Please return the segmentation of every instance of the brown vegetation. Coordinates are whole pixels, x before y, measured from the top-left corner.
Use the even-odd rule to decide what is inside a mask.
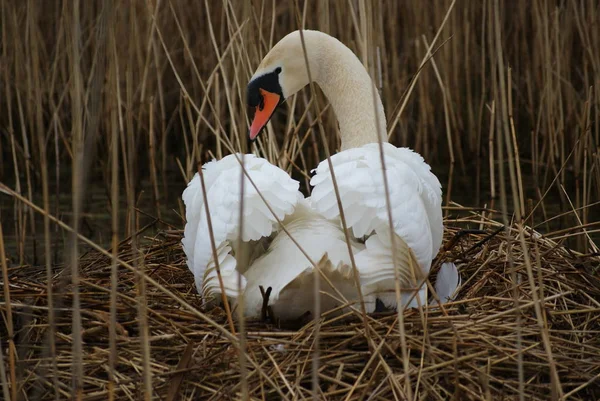
[[[188,0],[105,2],[0,0],[0,254],[2,273],[0,381],[6,399],[60,399],[78,395],[85,399],[133,399],[180,394],[180,399],[229,398],[302,399],[319,390],[323,399],[401,399],[411,393],[420,399],[600,399],[600,295],[598,246],[600,223],[600,9],[597,1],[367,1],[361,0],[193,2]],[[458,301],[443,308],[406,312],[402,326],[391,316],[369,316],[367,328],[355,315],[342,323],[336,318],[289,331],[250,321],[241,336],[231,334],[221,308],[203,310],[179,244],[184,213],[179,194],[200,163],[234,151],[247,151],[248,110],[245,105],[245,86],[255,67],[274,42],[301,25],[333,34],[357,53],[381,88],[392,143],[419,151],[442,179],[446,209],[446,247],[435,262],[456,260],[464,282]],[[307,191],[309,172],[324,156],[316,125],[317,113],[309,90],[287,101],[269,129],[252,149],[293,174]],[[338,129],[332,112],[326,109],[321,116],[327,133]],[[318,354],[320,387],[311,390],[311,365]],[[410,371],[404,371],[399,340],[405,333]],[[457,238],[459,231],[475,228],[484,232]],[[338,137],[329,136],[330,148],[336,149]]]

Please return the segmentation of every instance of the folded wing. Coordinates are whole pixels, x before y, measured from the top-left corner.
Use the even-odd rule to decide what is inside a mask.
[[[386,286],[393,288],[395,276],[391,252],[390,222],[386,201],[386,194],[379,145],[375,143],[358,148],[346,150],[330,157],[333,166],[346,221],[356,238],[373,235],[362,256],[357,255],[357,266],[368,287],[381,291]],[[406,148],[399,148],[384,142],[385,173],[387,178],[392,219],[391,226],[395,234],[405,246],[397,247],[398,253],[396,262],[402,277],[408,277],[409,265],[408,250],[413,255],[423,274],[427,275],[433,258],[437,253],[441,244],[443,231],[441,207],[441,185],[421,156]],[[319,164],[311,183],[314,187],[311,200],[316,209],[327,218],[335,218],[340,216],[329,166],[326,160]]]
[[[227,280],[236,276],[236,263],[232,250],[234,241],[237,241],[241,230],[241,238],[243,242],[256,241],[271,235],[278,228],[277,219],[281,220],[293,212],[299,200],[303,198],[302,194],[298,191],[299,183],[291,178],[286,172],[271,164],[267,160],[251,155],[231,154],[220,160],[207,163],[203,166],[203,178],[215,247],[218,255],[219,264],[223,263],[222,277]],[[182,196],[186,209],[186,224],[182,241],[183,249],[187,257],[188,267],[194,274],[198,291],[220,289],[219,282],[215,284],[216,276],[207,213],[207,205],[205,204],[200,174],[196,173],[189,183]],[[240,212],[242,204],[242,193],[241,182],[242,174],[241,163],[242,157],[248,176],[244,175],[243,210],[243,222],[240,228]],[[237,296],[237,287],[233,287],[233,282],[224,283],[227,296]],[[206,273],[210,263],[212,269]]]

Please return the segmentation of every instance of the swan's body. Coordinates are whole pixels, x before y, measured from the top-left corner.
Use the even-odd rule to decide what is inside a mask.
[[[312,209],[308,201],[298,190],[299,183],[282,170],[263,159],[252,155],[244,155],[244,164],[249,177],[245,177],[244,200],[244,222],[241,239],[250,246],[252,255],[248,268],[241,271],[237,265],[235,251],[239,235],[240,186],[242,154],[234,154],[217,161],[209,162],[203,166],[203,175],[222,284],[226,295],[233,299],[238,298],[240,285],[244,295],[246,317],[260,317],[263,301],[259,286],[272,287],[269,302],[276,316],[282,319],[293,319],[313,310],[312,284],[314,268],[311,262],[318,263],[327,254],[321,265],[325,274],[348,301],[357,301],[358,293],[354,283],[348,250],[340,225],[321,216]],[[198,291],[209,296],[221,293],[221,284],[218,279],[213,254],[200,174],[196,173],[183,194],[187,222],[182,243],[189,268],[194,274]],[[343,304],[338,297],[322,296],[322,310],[332,309]],[[288,232],[305,251],[310,259],[305,256],[285,232],[280,230],[277,219],[282,222]],[[351,242],[354,253],[365,247],[357,242]],[[275,218],[258,193],[256,187],[263,196],[277,217]],[[332,289],[324,284],[320,287],[327,292],[337,295]],[[374,299],[367,306],[368,312],[374,309]]]
[[[440,247],[442,238],[441,185],[421,156],[406,148],[398,148],[388,143],[383,106],[367,72],[351,50],[329,35],[316,31],[303,31],[312,79],[320,86],[338,117],[341,136],[341,151],[331,157],[343,207],[367,311],[373,311],[377,296],[389,307],[396,307],[396,276],[399,280],[401,304],[415,306],[426,303],[426,287],[422,284]],[[314,188],[311,198],[306,200],[298,190],[298,183],[286,173],[263,159],[246,154],[246,169],[257,187],[289,233],[315,263],[321,261],[322,270],[348,301],[356,301],[358,296],[332,180],[327,160],[320,163],[311,182]],[[259,316],[263,300],[258,286],[271,287],[270,304],[277,317],[294,318],[312,310],[314,267],[277,223],[252,184],[246,178],[244,200],[244,226],[242,241],[251,242],[256,259],[251,260],[241,279],[246,316]],[[309,83],[300,35],[297,30],[283,38],[265,57],[248,85],[248,103],[257,109],[250,131],[253,140],[266,125],[274,111],[284,100]],[[239,296],[236,260],[231,250],[239,233],[240,163],[233,155],[205,166],[204,175],[220,270],[226,295],[235,298]],[[199,178],[195,176],[184,193],[187,223],[183,243],[189,267],[194,273],[199,291],[209,290],[215,294],[221,291],[215,272],[211,245]],[[379,146],[379,139],[383,145],[392,221],[390,226]],[[322,296],[322,311],[340,306],[340,300]],[[338,293],[327,288],[322,283],[321,287],[337,297]],[[266,237],[272,240],[267,246],[261,243]]]

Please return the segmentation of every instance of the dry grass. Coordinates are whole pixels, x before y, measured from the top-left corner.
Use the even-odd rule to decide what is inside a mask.
[[[187,398],[225,398],[247,393],[256,398],[310,398],[314,343],[321,353],[318,390],[328,399],[358,399],[373,392],[372,399],[402,399],[405,391],[423,399],[600,399],[600,349],[598,259],[600,176],[600,6],[593,0],[515,2],[492,0],[463,2],[361,1],[222,2],[178,0],[85,3],[0,0],[0,183],[0,251],[3,284],[0,375],[5,399],[69,398],[150,399],[154,393],[168,399],[178,388]],[[245,89],[248,78],[273,43],[298,26],[297,22],[333,34],[356,51],[380,86],[392,143],[416,149],[432,166],[443,182],[450,244],[459,229],[482,228],[487,234],[468,234],[435,262],[456,259],[466,284],[457,302],[440,309],[405,313],[403,326],[388,316],[345,322],[324,320],[289,332],[247,322],[244,366],[240,366],[237,337],[232,335],[222,310],[202,310],[178,242],[183,212],[180,193],[200,162],[235,151],[247,151]],[[319,93],[320,116],[312,92],[306,89],[287,102],[253,150],[288,171],[308,190],[309,170],[325,157],[316,121],[322,121],[325,132],[337,132],[336,120]],[[400,326],[406,331],[407,358],[400,357]],[[328,135],[328,148],[333,152],[339,144],[337,135]],[[482,245],[474,246],[492,232],[497,234]],[[457,207],[450,199],[479,209]],[[427,51],[436,38],[432,59]]]
[[[551,350],[563,393],[576,401],[600,398],[598,354],[600,350],[600,280],[594,271],[600,261],[573,253],[527,228],[511,227],[508,237],[497,230],[502,226],[467,208],[458,208],[451,213],[459,216],[447,220],[446,248],[435,262],[456,261],[465,282],[458,301],[441,308],[407,311],[405,317],[413,390],[422,399],[513,399],[519,392],[517,354],[523,357],[522,369],[526,382],[524,396],[533,399],[551,399],[553,384],[541,333],[546,330],[551,341]],[[118,256],[124,263],[143,265],[149,277],[177,294],[176,299],[151,284],[147,286],[148,340],[152,350],[152,387],[155,395],[168,400],[176,389],[181,399],[233,399],[240,390],[239,361],[235,344],[221,334],[218,327],[227,327],[226,313],[219,307],[206,312],[213,322],[202,321],[194,312],[184,307],[181,300],[195,308],[202,308],[179,243],[181,232],[165,232],[150,239],[135,258],[130,239],[121,244]],[[368,329],[377,347],[371,350],[362,320],[349,316],[323,320],[320,327],[321,356],[319,374],[322,399],[364,399],[365,394],[382,401],[402,397],[402,362],[399,356],[399,334],[395,314],[369,317]],[[247,325],[247,358],[253,361],[246,372],[251,399],[310,399],[311,365],[314,326],[280,328],[250,321]],[[94,250],[80,259],[84,389],[85,399],[107,399],[108,382],[109,309],[111,258]],[[17,369],[25,393],[48,394],[40,399],[51,399],[51,382],[38,373],[51,362],[43,356],[44,337],[48,327],[45,276],[38,268],[22,267],[9,270],[19,358]],[[137,399],[142,392],[143,357],[136,309],[139,298],[136,274],[122,267],[119,272],[117,311],[116,397]],[[56,340],[59,388],[62,396],[69,396],[72,378],[68,368],[73,363],[70,307],[57,307]],[[542,292],[528,283],[525,256],[518,237],[523,236],[533,259],[535,283],[544,283]],[[71,305],[72,286],[58,286],[63,305]],[[533,292],[540,298],[543,326],[537,324]],[[482,227],[482,233],[461,235],[461,227]],[[509,248],[514,265],[516,282],[509,275]],[[517,347],[517,332],[522,337],[521,348]],[[516,303],[511,291],[519,289]]]

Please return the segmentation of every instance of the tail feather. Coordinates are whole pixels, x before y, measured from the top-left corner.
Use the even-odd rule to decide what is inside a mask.
[[[246,278],[242,275],[238,278],[238,272],[236,268],[237,262],[231,253],[232,249],[228,242],[224,242],[217,250],[217,254],[219,263],[219,271],[224,291],[227,297],[235,298],[239,296],[238,286],[239,286],[238,280],[241,279],[241,290],[243,291],[246,285]],[[207,267],[202,285],[202,293],[209,297],[221,293],[221,284],[219,280],[214,258],[211,257],[210,261]]]
[[[367,296],[373,295],[380,299],[386,307],[396,307],[397,303],[396,292],[396,279],[399,279],[401,301],[404,306],[414,307],[425,304],[427,296],[427,287],[422,283],[425,276],[412,250],[402,238],[394,234],[393,246],[389,230],[379,229],[377,233],[368,238],[365,244],[366,248],[357,254],[355,260],[360,273],[363,294]]]

